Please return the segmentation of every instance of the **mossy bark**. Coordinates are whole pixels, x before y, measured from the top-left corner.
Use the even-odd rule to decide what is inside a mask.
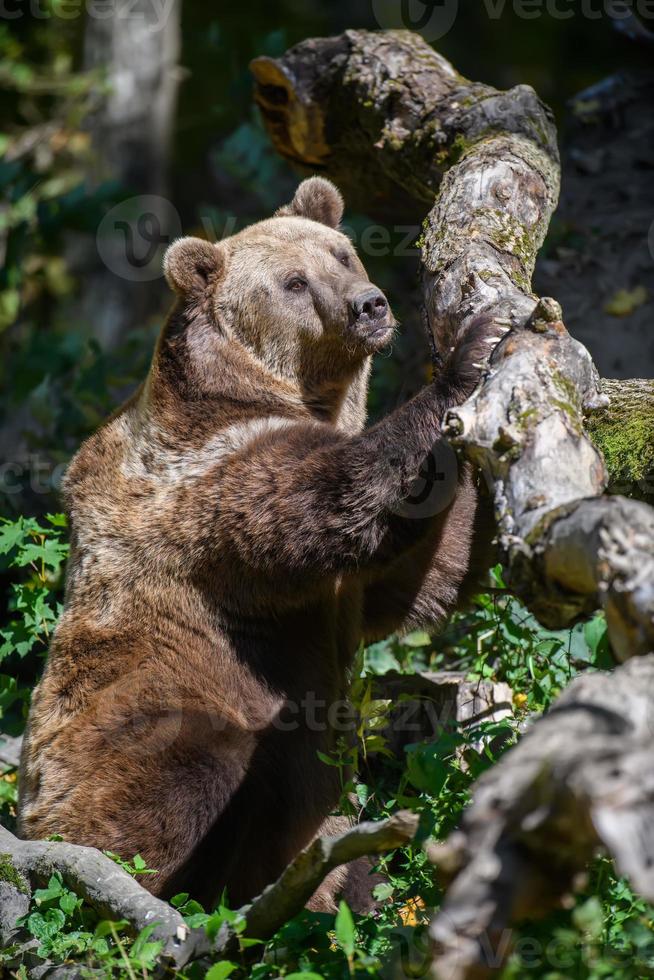
[[[16,922],[28,913],[31,896],[31,890],[29,882],[25,876],[16,866],[11,854],[3,851],[0,855],[0,950],[4,950],[17,941],[22,928]]]
[[[584,419],[608,403],[588,351],[567,334],[559,305],[530,291],[534,263],[558,198],[559,170],[556,133],[550,112],[527,85],[502,92],[466,79],[418,36],[404,31],[348,31],[339,37],[304,41],[278,59],[262,58],[254,60],[255,96],[277,150],[298,165],[334,177],[351,199],[369,211],[414,217],[416,207],[432,207],[423,225],[421,248],[426,317],[437,363],[480,316],[491,320],[494,328],[484,380],[467,404],[450,411],[444,432],[483,471],[494,495],[499,543],[512,585],[537,615],[551,627],[562,627],[602,605],[606,610],[614,647],[622,658],[654,648],[654,588],[641,585],[643,567],[649,568],[650,514],[633,500],[622,506],[588,507],[583,503],[601,496],[610,480],[603,457],[584,430]],[[625,453],[615,451],[615,434],[601,438],[617,476],[625,472]],[[647,448],[642,426],[638,429],[639,465]],[[621,532],[612,536],[607,521],[617,519]],[[579,573],[574,581],[565,571],[565,564]],[[632,557],[624,552],[633,537]],[[632,536],[621,533],[633,525]]]
[[[625,494],[650,503],[654,502],[654,380],[647,379],[617,380],[602,379],[602,389],[610,397],[610,406],[593,414],[587,421],[587,428],[594,443],[603,453],[609,475],[609,488],[610,493]]]

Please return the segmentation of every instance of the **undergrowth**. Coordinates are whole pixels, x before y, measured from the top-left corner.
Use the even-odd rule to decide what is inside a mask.
[[[322,763],[340,768],[343,788],[341,810],[356,820],[383,818],[404,807],[421,814],[420,841],[377,861],[384,880],[375,886],[376,912],[356,917],[343,902],[336,916],[303,911],[266,944],[244,940],[240,957],[187,968],[174,976],[179,980],[286,977],[290,980],[334,980],[364,975],[386,978],[426,976],[429,962],[426,924],[443,896],[419,842],[429,836],[442,839],[457,825],[475,779],[516,741],[530,716],[546,711],[556,696],[578,672],[612,667],[604,619],[600,614],[568,631],[545,631],[518,601],[504,591],[500,568],[493,570],[493,591],[477,597],[469,611],[456,615],[438,637],[419,631],[400,638],[394,636],[360,651],[353,673],[352,696],[359,718],[356,744],[342,742]],[[577,978],[585,980],[608,977],[629,980],[654,976],[654,910],[633,894],[625,880],[617,878],[608,859],[599,857],[590,869],[586,885],[567,905],[539,922],[522,924],[506,937],[514,950],[501,976],[504,980]],[[7,582],[7,612],[0,633],[0,731],[14,735],[24,726],[31,688],[37,680],[60,609],[66,553],[64,517],[52,514],[41,522],[27,518],[0,521],[0,571]],[[134,937],[125,922],[104,920],[55,874],[46,887],[34,891],[19,942],[0,953],[0,971],[23,980],[28,976],[23,943],[34,939],[30,962],[42,960],[94,969],[109,978],[153,977],[160,944],[151,938],[151,926]],[[407,674],[445,669],[462,672],[470,682],[505,682],[512,689],[512,710],[501,719],[465,729],[452,723],[443,725],[435,739],[408,744],[401,760],[389,749],[386,726],[392,703],[375,695],[374,677],[392,671]],[[243,922],[224,898],[215,910],[205,910],[186,894],[172,900],[191,926],[203,926],[213,935],[226,920],[239,932]],[[12,830],[15,824],[17,789],[16,770],[6,765],[0,779],[0,818]],[[152,872],[137,854],[130,863],[110,855],[135,877]]]

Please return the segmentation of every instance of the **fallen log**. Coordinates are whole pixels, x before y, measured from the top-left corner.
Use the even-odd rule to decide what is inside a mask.
[[[304,41],[278,59],[260,58],[251,63],[256,82],[255,96],[276,148],[291,161],[334,177],[355,200],[373,209],[386,199],[403,208],[407,199],[430,207],[421,242],[425,310],[437,365],[478,316],[489,317],[497,327],[482,382],[468,402],[449,411],[443,430],[457,448],[482,469],[494,494],[499,543],[511,586],[549,627],[564,627],[601,605],[606,610],[611,642],[620,659],[654,649],[654,583],[647,585],[641,570],[654,560],[651,512],[643,503],[602,499],[589,514],[585,501],[602,496],[609,481],[604,459],[583,428],[585,415],[608,409],[609,401],[587,350],[567,334],[557,302],[531,293],[531,275],[558,196],[559,168],[555,128],[550,113],[527,85],[501,92],[464,78],[418,36],[405,31],[348,31],[339,37]],[[562,567],[574,550],[575,561],[562,575]],[[619,516],[620,526],[613,535],[610,525]]]
[[[472,805],[465,811],[461,825],[445,843],[428,846],[429,857],[451,883],[429,929],[435,956],[431,976],[451,980],[481,980],[500,969],[511,951],[512,923],[543,916],[575,888],[575,879],[600,849],[611,856],[619,873],[628,876],[636,892],[654,902],[654,769],[651,763],[651,744],[654,727],[654,655],[633,659],[612,673],[587,673],[575,679],[543,718],[536,720],[522,740],[476,783]]]

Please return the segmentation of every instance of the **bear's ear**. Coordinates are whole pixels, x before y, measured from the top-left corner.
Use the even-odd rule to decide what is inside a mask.
[[[186,237],[175,240],[166,251],[163,262],[164,273],[167,281],[172,290],[181,295],[204,292],[219,276],[223,263],[223,255],[220,246],[198,238]]]
[[[277,211],[275,216],[301,216],[319,222],[333,228],[337,228],[341,221],[344,209],[343,199],[337,188],[327,179],[320,177],[313,177],[303,181],[299,186],[292,201]]]

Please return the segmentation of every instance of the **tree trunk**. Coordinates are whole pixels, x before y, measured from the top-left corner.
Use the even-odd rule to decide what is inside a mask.
[[[109,180],[118,184],[124,199],[100,225],[96,238],[97,248],[89,249],[87,239],[77,239],[71,246],[70,261],[82,284],[81,300],[74,315],[93,326],[94,335],[107,347],[115,346],[133,326],[141,326],[156,306],[161,286],[161,256],[166,243],[182,233],[178,217],[167,197],[170,148],[180,74],[177,62],[180,49],[181,0],[167,0],[162,5],[146,0],[118,0],[111,16],[87,16],[84,44],[84,68],[100,72],[107,92],[90,121],[92,144],[95,154],[95,166],[88,179],[93,186]],[[99,307],[97,296],[104,297]]]
[[[402,207],[407,198],[433,206],[425,222],[421,250],[426,315],[436,355],[447,352],[480,314],[493,319],[497,334],[482,383],[466,404],[449,412],[444,429],[455,445],[482,469],[494,493],[499,541],[513,588],[549,626],[562,627],[601,605],[606,609],[613,646],[622,658],[654,649],[654,586],[642,581],[654,547],[650,509],[634,501],[603,500],[589,513],[583,501],[601,496],[609,482],[604,460],[584,430],[584,416],[609,405],[588,351],[567,334],[557,302],[537,299],[531,291],[531,274],[558,196],[559,171],[556,135],[551,115],[527,85],[503,93],[465,79],[416,35],[402,31],[377,32],[349,31],[339,37],[302,42],[279,59],[260,58],[251,63],[257,84],[255,95],[277,150],[292,161],[328,174],[370,209],[386,198]],[[608,525],[619,514],[630,535],[603,547]],[[564,557],[569,558],[574,543],[575,563],[560,574]]]

